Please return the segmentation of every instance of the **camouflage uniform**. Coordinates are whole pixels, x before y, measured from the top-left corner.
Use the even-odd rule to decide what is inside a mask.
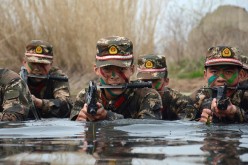
[[[0,72],[1,77],[0,80],[0,85],[1,93],[0,100],[1,104],[0,117],[0,121],[22,121],[27,119],[30,107],[31,107],[31,96],[25,83],[21,79],[18,74],[14,72],[7,69],[2,69],[1,67]]]
[[[105,96],[103,89],[99,90],[98,95],[98,102],[102,103],[102,104],[107,111],[107,115],[106,120],[113,120],[126,118],[143,119],[161,119],[161,115],[160,110],[162,106],[161,99],[159,95],[155,90],[147,88],[143,88],[141,89],[127,89],[120,95],[116,99],[112,100],[108,100]],[[133,63],[133,46],[131,41],[124,37],[113,36],[101,39],[97,42],[96,66],[101,67],[105,66],[112,65],[120,67],[131,67]],[[73,120],[77,119],[78,114],[83,107],[85,102],[85,90],[81,90],[78,94],[72,110],[70,118]]]
[[[218,46],[220,47],[213,47],[209,49],[206,58],[205,67],[217,65],[233,65],[242,67],[242,64],[240,60],[239,61],[241,52],[236,48],[232,47]],[[186,116],[184,117],[190,120],[198,120],[201,116],[201,115],[203,108],[209,107],[211,106],[212,94],[212,89],[211,89],[206,86],[204,86],[204,87],[192,93],[191,96],[193,103],[187,105],[187,106],[185,110]],[[248,93],[240,90],[238,90],[229,97],[231,103],[237,107],[239,111],[238,112],[232,120],[228,118],[218,118],[214,116],[213,122],[223,122],[227,123],[240,122],[247,122],[248,116],[247,111],[248,113]]]
[[[68,81],[64,81],[48,79],[45,79],[40,82],[33,81],[33,78],[29,77],[27,82],[31,93],[36,97],[42,100],[42,108],[37,111],[41,113],[41,117],[46,118],[55,117],[62,118],[69,117],[72,106],[72,102],[70,98],[69,83]],[[52,64],[53,56],[53,49],[52,45],[44,41],[36,40],[32,40],[26,47],[25,58],[27,62],[36,63],[48,64]],[[52,67],[49,72],[47,76],[68,77],[62,71],[56,67]]]
[[[240,59],[243,64],[242,71],[242,73],[243,71],[246,76],[245,79],[240,82],[240,85],[244,85],[248,84],[248,77],[247,79],[248,73],[248,57],[243,55],[242,56],[241,54]]]
[[[143,55],[138,57],[137,79],[142,80],[153,80],[167,78],[168,73],[167,69],[165,56],[161,55],[147,54],[148,55]],[[167,87],[163,87],[165,88],[159,92],[162,98],[163,106],[162,112],[162,116],[163,120],[173,120],[180,119],[180,116],[184,113],[183,109],[187,104],[190,98],[186,96],[177,91]]]

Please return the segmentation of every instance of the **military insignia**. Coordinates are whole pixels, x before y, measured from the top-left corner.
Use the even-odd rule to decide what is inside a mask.
[[[117,54],[118,51],[117,50],[116,46],[111,46],[109,49],[109,53],[112,54]]]
[[[230,57],[231,56],[231,52],[229,48],[225,48],[222,52],[222,56],[225,57]]]
[[[153,62],[148,60],[145,62],[145,67],[148,68],[153,68]]]
[[[35,50],[36,53],[41,54],[42,52],[42,47],[41,46],[37,46]]]

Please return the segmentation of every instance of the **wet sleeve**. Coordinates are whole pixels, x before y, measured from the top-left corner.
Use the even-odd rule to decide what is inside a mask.
[[[108,111],[107,109],[107,113],[106,120],[110,120],[111,121],[120,119],[124,119],[124,116],[120,114],[112,112],[113,111]]]
[[[162,96],[163,106],[163,112],[162,110],[163,119],[168,120],[173,120],[180,119],[179,115],[180,116],[184,116],[184,111],[186,107],[186,106],[190,100],[190,97],[182,94],[180,92],[170,89],[172,90],[166,91],[165,90],[163,97]]]
[[[65,118],[70,116],[70,114],[72,106],[72,101],[70,95],[69,87],[69,83],[67,82],[54,81],[54,88],[53,95],[55,99],[43,99],[42,109],[43,116],[55,117],[60,118]]]
[[[0,117],[1,121],[20,121],[27,120],[28,115],[31,105],[31,95],[29,92],[27,85],[19,78],[13,80],[2,89],[3,99],[3,105],[2,103],[3,110],[0,114]]]
[[[145,97],[141,97],[140,108],[138,112],[138,114],[137,118],[142,119],[162,119],[161,113],[162,105],[162,101],[161,97],[158,92],[153,89],[151,89],[143,96]]]
[[[237,106],[236,105],[237,111],[237,112],[232,120],[234,122],[243,123],[244,122],[248,122],[247,116],[248,118],[247,114],[248,115],[245,111],[244,109],[240,108]]]
[[[76,99],[74,103],[73,107],[70,114],[70,119],[72,120],[76,120],[77,117],[80,111],[83,107],[85,103],[85,91],[84,89],[82,90],[77,94]]]
[[[201,107],[203,106],[203,103],[207,103],[206,96],[202,90],[198,90],[194,92],[193,92],[190,96],[186,105],[183,111],[183,113],[179,113],[179,115],[180,119],[193,121],[194,120],[199,120],[202,111]]]

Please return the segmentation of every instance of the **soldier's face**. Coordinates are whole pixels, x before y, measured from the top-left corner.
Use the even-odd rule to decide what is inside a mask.
[[[126,83],[127,83],[130,81],[130,77],[131,77],[134,71],[134,66],[128,67],[121,67],[110,65],[111,66],[106,66],[98,68],[95,66],[94,68],[95,72],[100,78],[100,79],[101,84],[114,85],[120,85]],[[110,89],[106,91],[110,93],[112,92],[113,95],[118,95],[122,93],[123,93],[124,90],[122,89]]]
[[[49,72],[52,66],[50,65],[52,64],[48,64],[34,63],[24,61],[24,63],[23,63],[29,74],[42,75],[47,75]]]
[[[163,78],[159,79],[147,79],[141,80],[146,82],[151,81],[152,83],[152,88],[157,90],[158,91],[162,91],[164,87],[168,85],[169,83],[169,78]]]
[[[209,87],[218,86],[222,86],[225,84],[227,84],[229,86],[235,86],[239,83],[240,79],[240,70],[235,66],[225,65],[221,66],[221,65],[219,66],[210,66],[205,70],[204,71],[204,77],[207,82]]]

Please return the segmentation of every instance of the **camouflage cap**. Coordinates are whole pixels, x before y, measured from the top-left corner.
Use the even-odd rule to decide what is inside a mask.
[[[97,48],[96,61],[96,65],[97,67],[101,67],[111,65],[113,65],[121,67],[129,67],[132,65],[133,61],[133,46],[132,42],[128,39],[124,37],[114,36],[110,36],[112,37],[101,38],[103,39],[98,40],[96,47]]]
[[[240,60],[243,64],[243,69],[248,70],[248,57],[243,55],[241,55],[240,58]]]
[[[47,42],[46,41],[38,40],[33,40],[29,43],[28,43],[26,47],[25,58],[28,62],[41,63],[47,64],[51,64],[53,60],[53,46]]]
[[[148,54],[146,55],[142,55],[138,57],[137,79],[157,79],[164,78],[167,74],[167,72],[166,59],[164,55],[160,55]]]
[[[242,63],[240,60],[240,56],[242,53],[238,48],[226,46],[216,46],[218,47],[213,47],[209,48],[207,53],[206,55],[205,66],[223,65],[232,65],[241,66],[242,68]]]

